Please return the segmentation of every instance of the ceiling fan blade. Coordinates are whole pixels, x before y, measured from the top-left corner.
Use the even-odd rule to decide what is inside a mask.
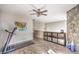
[[[41,14],[46,16],[48,15],[46,14]]]
[[[36,15],[36,13],[31,13],[33,14],[29,14],[32,15]]]
[[[49,11],[48,10],[44,10],[43,12],[42,10],[42,13],[45,12]]]
[[[33,9],[33,11],[37,12],[37,10]]]
[[[36,6],[35,7],[32,3],[31,5],[32,7],[36,9],[37,9]]]

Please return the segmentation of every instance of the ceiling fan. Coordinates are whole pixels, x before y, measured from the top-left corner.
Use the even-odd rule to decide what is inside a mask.
[[[31,10],[35,13],[31,13],[31,15],[37,15],[37,17],[41,16],[42,15],[46,16],[48,15],[44,13],[48,11],[49,10],[41,10],[46,6],[40,7],[42,8],[37,8],[33,5],[31,5],[34,9]]]

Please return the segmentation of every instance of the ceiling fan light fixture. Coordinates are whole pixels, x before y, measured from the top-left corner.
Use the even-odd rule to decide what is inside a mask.
[[[48,11],[49,10],[42,10],[44,11],[41,10],[44,6],[43,7],[38,9],[39,8],[37,8],[33,5],[31,6],[35,8],[36,9],[32,9],[35,13],[30,14],[33,15],[37,15],[37,17],[41,16],[42,15],[47,16],[47,14],[42,14],[44,13]]]

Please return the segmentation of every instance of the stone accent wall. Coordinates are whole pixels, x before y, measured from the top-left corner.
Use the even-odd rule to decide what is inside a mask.
[[[73,40],[75,40],[73,41],[77,44],[75,45],[79,45],[79,5],[76,6],[67,12],[67,39],[69,42]]]

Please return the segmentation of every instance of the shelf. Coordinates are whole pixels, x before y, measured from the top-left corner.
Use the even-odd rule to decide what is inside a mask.
[[[56,32],[44,32],[44,40],[54,43],[64,46],[66,45],[66,33]]]

